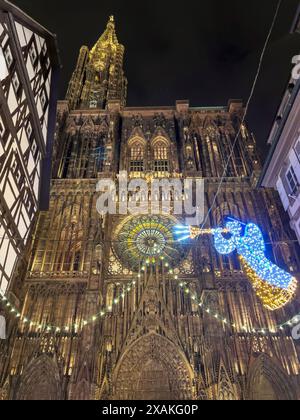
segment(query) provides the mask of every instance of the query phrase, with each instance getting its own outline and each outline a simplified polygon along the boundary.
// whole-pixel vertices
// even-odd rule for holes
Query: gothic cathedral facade
[[[97,182],[102,179],[118,180],[121,172],[126,171],[129,179],[142,178],[149,182],[154,178],[205,179],[205,214],[212,207],[205,228],[220,226],[229,215],[244,221],[257,223],[263,229],[271,259],[297,276],[300,270],[300,252],[277,194],[270,190],[257,190],[256,184],[261,168],[254,137],[242,122],[244,107],[239,101],[230,101],[228,106],[212,108],[191,108],[188,101],[178,101],[173,107],[126,108],[127,82],[123,69],[124,48],[117,40],[114,18],[110,18],[106,29],[92,50],[82,46],[65,101],[59,102],[53,161],[53,178],[49,211],[40,213],[28,255],[28,267],[19,301],[23,322],[10,322],[10,339],[1,344],[0,389],[2,399],[115,400],[248,400],[266,399],[279,400],[300,398],[299,360],[300,346],[292,337],[290,328],[276,328],[300,312],[297,298],[283,309],[272,311],[265,308],[255,293],[236,256],[224,257],[217,253],[209,235],[183,245],[172,240],[174,226],[183,220],[179,217],[162,213],[133,216],[126,214],[105,215],[97,212]],[[215,197],[235,138],[240,129],[240,134],[226,172],[226,176],[216,201]],[[131,199],[120,196],[119,201]]]

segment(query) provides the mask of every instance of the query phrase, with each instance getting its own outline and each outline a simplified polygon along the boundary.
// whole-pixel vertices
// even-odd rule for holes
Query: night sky
[[[117,22],[117,34],[120,42],[125,45],[125,72],[129,81],[128,106],[174,105],[177,99],[189,99],[192,106],[225,106],[230,98],[242,99],[246,102],[253,82],[261,51],[274,15],[278,0],[186,0],[181,2],[174,0],[109,0],[105,1],[97,0],[72,1],[68,0],[11,0],[18,6],[57,35],[63,67],[60,86],[60,98],[64,97],[66,88],[77,59],[79,48],[83,45],[93,46],[105,28],[109,15],[114,14]],[[292,66],[291,61],[293,56],[300,53],[300,35],[291,35],[290,30],[299,0],[284,0],[265,59],[262,72],[247,119],[249,126],[256,136],[261,154],[265,157],[267,138],[284,90],[289,79]]]

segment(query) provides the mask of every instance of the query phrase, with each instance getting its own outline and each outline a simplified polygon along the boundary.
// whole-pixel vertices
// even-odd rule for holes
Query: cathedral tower
[[[67,98],[71,109],[82,108],[96,108],[105,109],[109,100],[119,100],[123,107],[125,106],[127,93],[127,80],[124,75],[123,66],[124,46],[119,43],[116,35],[114,17],[111,15],[105,31],[91,50],[87,47],[83,46],[80,51],[76,68],[70,82],[67,94]]]
[[[28,257],[28,267],[18,305],[10,312],[9,339],[0,346],[0,391],[3,399],[61,399],[188,400],[296,399],[300,397],[299,378],[299,344],[292,339],[289,322],[300,310],[296,299],[284,308],[273,311],[267,309],[256,294],[236,253],[226,257],[217,252],[210,234],[196,240],[179,243],[174,237],[174,227],[186,217],[162,212],[131,216],[120,212],[110,215],[97,212],[98,182],[103,179],[119,182],[121,171],[127,172],[128,180],[144,179],[149,186],[154,179],[204,179],[206,229],[223,226],[227,216],[261,226],[267,247],[268,257],[280,267],[299,276],[299,249],[276,193],[268,190],[257,190],[255,186],[260,169],[254,137],[243,122],[244,108],[240,101],[230,101],[227,106],[192,108],[187,101],[178,101],[174,106],[125,108],[126,82],[122,68],[124,48],[117,41],[112,17],[105,32],[91,51],[83,47],[68,90],[67,100],[59,103],[50,210],[40,215]],[[117,207],[134,199],[132,195],[118,190]],[[171,192],[172,207],[179,196]],[[146,204],[151,197],[146,194],[140,198]],[[226,176],[220,188],[220,180],[226,167]],[[166,199],[159,190],[156,194],[161,201]]]

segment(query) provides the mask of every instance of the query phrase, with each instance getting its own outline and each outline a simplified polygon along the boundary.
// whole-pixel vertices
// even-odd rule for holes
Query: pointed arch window
[[[153,150],[153,158],[154,171],[160,173],[169,173],[170,169],[169,154],[169,145],[167,141],[163,139],[158,139],[155,143],[154,141]]]
[[[143,144],[141,141],[137,141],[132,144],[132,145],[130,149],[130,172],[142,172],[144,171],[144,167],[145,149]]]

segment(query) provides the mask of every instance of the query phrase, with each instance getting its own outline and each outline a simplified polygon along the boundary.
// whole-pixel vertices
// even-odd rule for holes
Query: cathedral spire
[[[124,46],[119,43],[116,33],[114,16],[110,16],[105,30],[91,50],[85,46],[81,48],[76,68],[70,82],[67,94],[67,98],[72,109],[81,108],[96,108],[105,109],[109,100],[119,100],[122,106],[125,106],[127,93],[127,80],[124,75],[123,66],[124,50]]]
[[[90,52],[91,57],[98,54],[96,53],[103,48],[108,47],[113,48],[118,46],[119,44],[116,33],[115,28],[115,23],[114,16],[110,16],[106,29]]]

